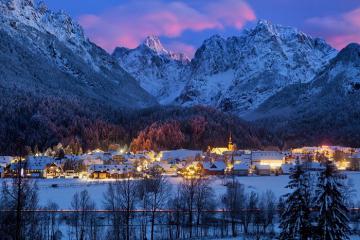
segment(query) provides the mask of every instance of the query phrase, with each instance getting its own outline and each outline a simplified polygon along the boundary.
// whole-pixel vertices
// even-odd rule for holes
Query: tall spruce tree
[[[286,188],[292,189],[293,192],[285,195],[285,208],[281,216],[280,228],[282,229],[280,236],[280,240],[297,239],[301,240],[305,240],[310,238],[312,234],[311,215],[311,197],[309,173],[304,171],[301,165],[297,164],[293,170],[290,176],[290,180]]]
[[[336,168],[332,162],[327,161],[325,168],[321,174],[319,180],[316,191],[317,195],[316,205],[319,210],[317,232],[316,232],[320,239],[329,240],[345,239],[349,239],[348,235],[350,234],[349,220],[347,216],[348,210],[345,204],[343,193],[345,186],[343,182],[344,176],[338,172]]]

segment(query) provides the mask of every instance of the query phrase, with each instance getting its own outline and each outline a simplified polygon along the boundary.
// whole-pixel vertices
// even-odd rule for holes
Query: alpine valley
[[[118,46],[111,55],[93,43],[85,36],[81,26],[63,12],[53,13],[42,3],[37,5],[31,0],[0,0],[0,153],[12,154],[19,150],[19,146],[44,149],[60,143],[76,148],[88,149],[107,146],[113,142],[130,144],[133,139],[146,142],[149,138],[157,148],[206,148],[208,144],[225,142],[229,132],[233,132],[235,142],[244,147],[262,147],[271,145],[281,148],[325,143],[353,145],[360,145],[360,45],[353,43],[339,52],[321,39],[313,38],[294,28],[277,25],[261,19],[254,28],[245,30],[237,36],[225,39],[218,35],[206,39],[191,59],[180,53],[174,53],[164,48],[157,36],[149,36],[135,50]],[[172,143],[161,143],[159,135],[164,134],[175,139]]]

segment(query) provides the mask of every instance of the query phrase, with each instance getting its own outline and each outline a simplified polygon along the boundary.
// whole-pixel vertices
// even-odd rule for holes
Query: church
[[[233,152],[237,150],[237,148],[236,144],[233,143],[232,138],[232,134],[230,133],[228,142],[228,146],[226,147],[215,147],[213,148],[209,146],[208,149],[208,153],[220,155],[222,155],[227,152]]]

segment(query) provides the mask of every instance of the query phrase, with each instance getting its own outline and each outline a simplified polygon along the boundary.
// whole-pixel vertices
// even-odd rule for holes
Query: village
[[[281,151],[245,150],[237,149],[230,135],[227,147],[209,147],[206,151],[181,149],[156,152],[148,151],[134,153],[128,152],[119,146],[114,147],[108,151],[95,150],[80,155],[68,154],[58,156],[54,153],[48,152],[41,154],[30,155],[25,158],[6,156],[0,156],[0,178],[13,178],[20,175],[23,177],[52,179],[57,178],[106,179],[139,178],[148,177],[155,169],[159,173],[170,176],[181,176],[185,178],[204,177],[213,175],[222,176],[276,176],[289,174],[295,164],[300,163],[304,165],[306,170],[321,171],[323,167],[322,163],[327,160],[333,161],[338,169],[344,171],[360,171],[360,148],[334,146],[305,147]]]

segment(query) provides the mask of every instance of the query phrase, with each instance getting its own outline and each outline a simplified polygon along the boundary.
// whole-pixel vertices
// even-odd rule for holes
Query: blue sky
[[[148,35],[158,35],[166,47],[174,51],[181,51],[191,56],[204,40],[212,35],[217,34],[226,37],[240,34],[243,28],[251,27],[260,19],[265,19],[275,23],[296,27],[308,34],[325,39],[336,48],[340,49],[351,42],[360,42],[360,0],[354,0],[214,0],[138,0],[134,1],[118,0],[45,0],[51,10],[63,10],[68,13],[82,25],[90,39],[111,53],[115,46],[135,47]]]

